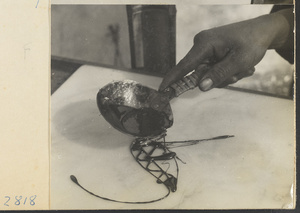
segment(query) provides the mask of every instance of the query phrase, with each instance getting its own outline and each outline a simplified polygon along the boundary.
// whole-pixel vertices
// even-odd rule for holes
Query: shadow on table
[[[78,143],[84,146],[88,146],[99,149],[112,149],[117,148],[123,146],[129,146],[134,137],[122,133],[110,126],[110,124],[104,119],[100,113],[94,100],[86,100],[84,101],[71,103],[64,107],[53,115],[52,116],[52,126],[51,128],[56,130],[60,135],[66,138],[71,142]],[[55,143],[55,136],[57,135],[52,135],[52,143]]]

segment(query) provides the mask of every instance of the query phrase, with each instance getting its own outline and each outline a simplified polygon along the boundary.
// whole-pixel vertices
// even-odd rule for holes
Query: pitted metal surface
[[[105,119],[115,128],[125,133],[140,137],[157,136],[173,125],[173,117],[171,108],[169,103],[167,103],[163,110],[158,111],[151,107],[151,99],[160,95],[156,90],[144,86],[134,81],[125,80],[127,81],[116,81],[109,84],[102,88],[97,95],[97,102],[99,110]]]

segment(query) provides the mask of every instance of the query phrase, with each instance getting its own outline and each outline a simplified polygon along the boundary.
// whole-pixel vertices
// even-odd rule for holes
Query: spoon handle
[[[209,66],[205,64],[203,64],[203,68],[200,73],[200,71],[195,71],[191,74],[186,76],[180,80],[170,85],[170,86],[174,91],[174,96],[177,97],[185,92],[193,89],[198,86],[198,84],[200,80],[204,73],[208,70]],[[165,89],[168,90],[168,89],[169,88]]]

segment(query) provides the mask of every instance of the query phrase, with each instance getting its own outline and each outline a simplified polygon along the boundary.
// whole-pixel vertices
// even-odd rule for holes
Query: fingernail
[[[207,78],[203,80],[200,82],[200,87],[203,91],[207,91],[207,90],[211,89],[212,85],[213,85],[213,81],[209,78]]]

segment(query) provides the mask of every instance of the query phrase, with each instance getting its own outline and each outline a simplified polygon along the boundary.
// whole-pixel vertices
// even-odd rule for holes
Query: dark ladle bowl
[[[168,128],[172,126],[173,122],[173,117],[171,107],[169,103],[164,106],[163,110],[155,110],[151,105],[149,97],[157,96],[160,95],[158,91],[142,85],[134,81],[127,81],[116,81],[108,84],[99,90],[97,97],[97,105],[103,117],[115,128],[124,133],[139,137],[150,137],[160,135]]]

